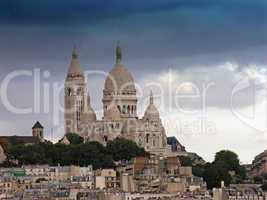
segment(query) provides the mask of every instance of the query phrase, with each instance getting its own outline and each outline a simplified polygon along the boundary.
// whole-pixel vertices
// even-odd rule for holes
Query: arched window
[[[123,105],[122,113],[125,114],[126,112],[126,107],[127,106]]]
[[[120,125],[119,123],[116,123],[116,127],[117,129],[121,126]]]
[[[71,96],[72,90],[71,92],[71,88],[67,88],[66,90],[66,94],[67,96]]]
[[[149,143],[149,134],[146,134],[146,143]]]
[[[121,112],[121,109],[119,105],[117,107],[120,112]]]
[[[103,136],[105,137],[103,138],[106,143],[108,141],[108,137],[107,136]]]
[[[127,109],[127,113],[130,114],[130,106],[128,105]]]
[[[77,91],[77,95],[81,95],[81,88],[78,88]]]

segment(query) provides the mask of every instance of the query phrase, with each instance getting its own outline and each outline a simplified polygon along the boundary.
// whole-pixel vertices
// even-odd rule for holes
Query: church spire
[[[116,50],[116,64],[117,64],[121,63],[122,57],[122,51],[120,46],[120,42],[118,40]]]
[[[79,62],[78,55],[77,51],[76,46],[74,46],[72,52],[72,57],[70,66],[68,72],[68,77],[72,77],[83,76],[84,74]]]

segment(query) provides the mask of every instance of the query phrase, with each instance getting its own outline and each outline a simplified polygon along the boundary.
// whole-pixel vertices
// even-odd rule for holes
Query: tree
[[[70,143],[71,144],[82,144],[84,141],[83,137],[82,137],[75,133],[67,133],[66,136]]]
[[[105,147],[101,144],[97,142],[86,142],[88,143],[74,144],[68,145],[57,143],[58,144],[47,143],[43,143],[32,145],[14,145],[9,148],[8,153],[8,160],[17,160],[19,165],[20,166],[24,164],[47,164],[56,166],[57,164],[64,165],[75,165],[84,166],[93,165],[94,169],[115,167],[112,156],[108,153]]]
[[[107,152],[113,157],[114,161],[125,160],[129,160],[133,158],[134,157],[141,156],[145,156],[145,150],[142,148],[138,147],[138,145],[134,142],[133,141],[122,138],[116,138],[116,139],[107,143]]]
[[[246,177],[246,170],[243,165],[242,167],[240,164],[240,161],[237,154],[231,151],[227,150],[223,150],[221,151],[216,153],[214,162],[217,163],[219,163],[224,166],[223,167],[229,171],[234,171],[236,175],[235,176],[233,180],[235,180],[235,182],[242,182]]]
[[[199,177],[203,177],[203,175],[205,171],[205,165],[203,165],[197,164],[199,165],[192,166],[192,172],[195,176]]]
[[[219,163],[223,165],[223,167],[229,171],[236,171],[234,172],[238,173],[240,169],[240,164],[239,160],[238,155],[231,151],[227,150],[223,150],[221,151],[216,153],[214,162],[217,163]]]
[[[94,169],[105,168],[110,168],[114,167],[114,161],[123,160],[129,160],[134,157],[146,155],[143,148],[139,148],[134,142],[124,139],[120,138],[114,140],[108,143],[107,147],[105,147],[101,144],[97,142],[84,142],[78,138],[81,136],[70,134],[68,135],[72,141],[71,145],[67,145],[59,143],[55,144],[49,143],[43,143],[31,145],[12,145],[8,148],[7,155],[9,161],[17,160],[19,165],[28,164],[36,164],[63,165],[75,165],[84,166],[93,165]]]
[[[231,182],[232,178],[227,169],[224,168],[224,166],[218,163],[211,163],[207,164],[205,168],[206,168],[204,172],[203,173],[203,177],[207,184],[208,189],[211,189],[215,187],[220,187],[221,183],[221,181],[225,181],[224,182],[227,187]]]
[[[184,156],[179,156],[179,160],[182,166],[192,166],[193,164],[193,163],[190,157]]]
[[[221,151],[216,153],[214,161],[212,163],[208,163],[204,165],[199,165],[193,166],[193,174],[197,176],[203,177],[207,184],[207,186],[210,190],[214,187],[220,187],[221,181],[225,181],[224,182],[227,187],[230,183],[241,183],[246,177],[246,171],[244,167],[240,165],[239,159],[237,155],[233,152],[228,150],[223,150]],[[230,171],[235,171],[234,175],[231,176]]]

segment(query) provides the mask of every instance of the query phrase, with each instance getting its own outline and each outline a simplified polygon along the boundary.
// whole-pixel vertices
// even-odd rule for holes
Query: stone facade
[[[171,146],[167,144],[167,139],[165,130],[162,124],[159,112],[154,103],[153,94],[151,93],[147,108],[142,118],[138,118],[137,113],[137,100],[135,83],[131,73],[126,69],[122,63],[122,51],[119,45],[116,49],[116,62],[114,67],[110,72],[105,81],[102,100],[103,104],[103,111],[104,115],[101,120],[97,119],[96,115],[90,104],[90,98],[87,91],[85,76],[79,62],[78,56],[75,49],[73,50],[72,59],[65,83],[65,127],[66,133],[76,133],[81,136],[87,141],[97,141],[105,145],[110,140],[112,140],[118,137],[122,137],[136,142],[139,146],[143,147],[146,151],[157,154],[167,154],[171,152]]]
[[[0,144],[0,164],[4,162],[6,160],[6,156],[4,150]]]

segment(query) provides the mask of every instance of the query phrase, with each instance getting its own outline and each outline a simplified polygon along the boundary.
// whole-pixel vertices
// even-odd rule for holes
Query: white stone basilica
[[[73,50],[72,59],[65,82],[65,129],[66,133],[76,133],[83,137],[87,141],[97,141],[105,145],[107,141],[120,137],[135,141],[138,145],[142,147],[147,151],[151,153],[164,155],[171,153],[171,147],[167,143],[166,133],[161,121],[159,112],[154,104],[152,92],[146,110],[143,117],[139,119],[137,115],[137,103],[136,90],[134,80],[130,72],[126,69],[122,63],[122,53],[121,48],[117,45],[116,52],[116,63],[106,79],[103,92],[103,100],[102,98],[104,115],[102,119],[98,120],[95,113],[90,104],[90,98],[87,92],[87,84],[85,80],[85,76],[79,62],[78,56],[75,49]]]

